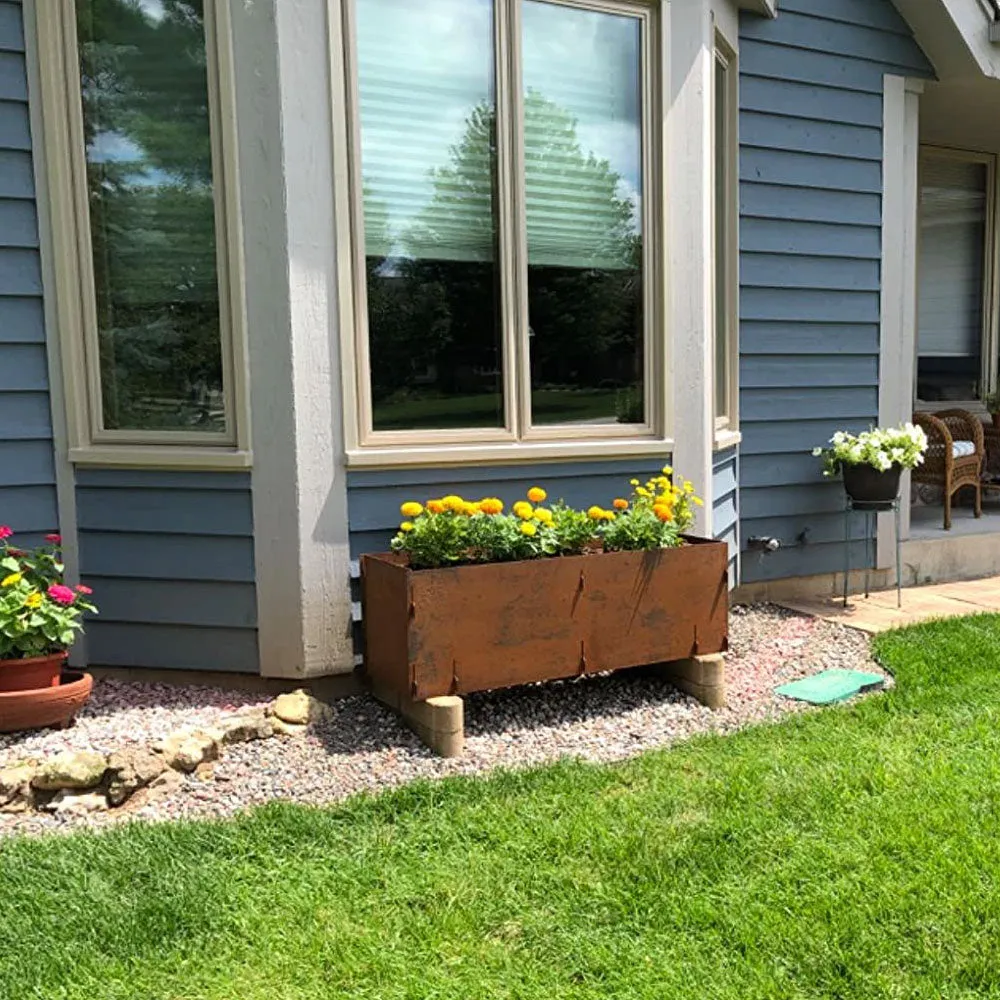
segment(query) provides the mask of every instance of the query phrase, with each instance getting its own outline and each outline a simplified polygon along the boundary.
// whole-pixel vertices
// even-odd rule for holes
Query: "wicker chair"
[[[964,410],[946,410],[934,414],[914,413],[913,422],[922,427],[927,435],[929,444],[923,463],[912,471],[912,481],[942,488],[944,495],[944,530],[950,530],[952,498],[956,492],[965,487],[975,489],[975,517],[982,517],[982,470],[985,457],[983,424],[976,416]],[[972,442],[975,451],[969,455],[956,457],[956,442]]]

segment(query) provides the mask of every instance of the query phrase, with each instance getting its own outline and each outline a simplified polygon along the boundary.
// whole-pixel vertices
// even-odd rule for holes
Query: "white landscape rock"
[[[65,751],[44,762],[31,780],[32,787],[45,791],[69,789],[74,790],[95,788],[103,780],[107,767],[107,761],[103,755],[93,751],[83,750],[79,751]]]
[[[0,769],[0,804],[6,804],[19,797],[23,797],[25,792],[30,788],[31,781],[38,768],[37,761],[22,761]]]
[[[79,815],[105,811],[110,807],[107,798],[102,792],[84,790],[62,789],[50,800],[40,807],[45,811],[61,814]]]
[[[275,699],[271,706],[273,716],[285,723],[304,726],[310,723],[320,722],[329,717],[330,709],[327,704],[311,696],[303,689],[298,689],[292,692],[280,694]]]
[[[283,737],[300,737],[305,735],[308,730],[308,724],[295,724],[287,722],[276,716],[272,720],[274,734]]]
[[[176,770],[191,773],[200,764],[218,759],[219,753],[218,734],[203,730],[182,730],[172,734],[154,747],[162,754],[168,766]]]

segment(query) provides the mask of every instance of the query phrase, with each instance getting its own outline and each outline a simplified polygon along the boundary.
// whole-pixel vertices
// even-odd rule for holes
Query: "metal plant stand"
[[[865,598],[869,597],[870,587],[870,567],[874,561],[873,554],[877,513],[894,512],[897,607],[901,607],[901,499],[898,495],[893,501],[859,501],[847,495],[845,507],[845,552],[844,607],[848,606],[849,579],[851,568],[851,546],[852,538],[851,527],[852,513],[864,513],[865,571]]]

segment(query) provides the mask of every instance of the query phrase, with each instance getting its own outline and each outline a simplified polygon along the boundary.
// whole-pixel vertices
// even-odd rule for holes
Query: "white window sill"
[[[465,464],[517,464],[535,461],[611,460],[632,457],[656,457],[665,460],[674,447],[672,439],[613,439],[560,442],[523,442],[476,445],[431,445],[402,448],[368,448],[348,451],[347,464],[349,468],[388,468],[404,466],[445,466]]]
[[[70,448],[69,461],[75,465],[84,466],[201,470],[212,471],[236,471],[249,469],[252,465],[252,452],[248,450],[178,447],[158,445],[96,445],[84,447]]]
[[[742,437],[739,431],[727,429],[723,429],[715,431],[713,446],[713,450],[718,451],[724,450],[738,445],[741,441]]]

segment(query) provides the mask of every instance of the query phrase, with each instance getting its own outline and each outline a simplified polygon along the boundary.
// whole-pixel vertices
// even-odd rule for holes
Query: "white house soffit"
[[[913,30],[915,38],[933,64],[940,79],[957,78],[981,75],[1000,79],[1000,37],[998,25],[1000,5],[993,0],[893,0],[894,4]]]
[[[778,12],[778,0],[739,0],[738,5],[741,9],[747,10],[770,18],[776,17]]]

